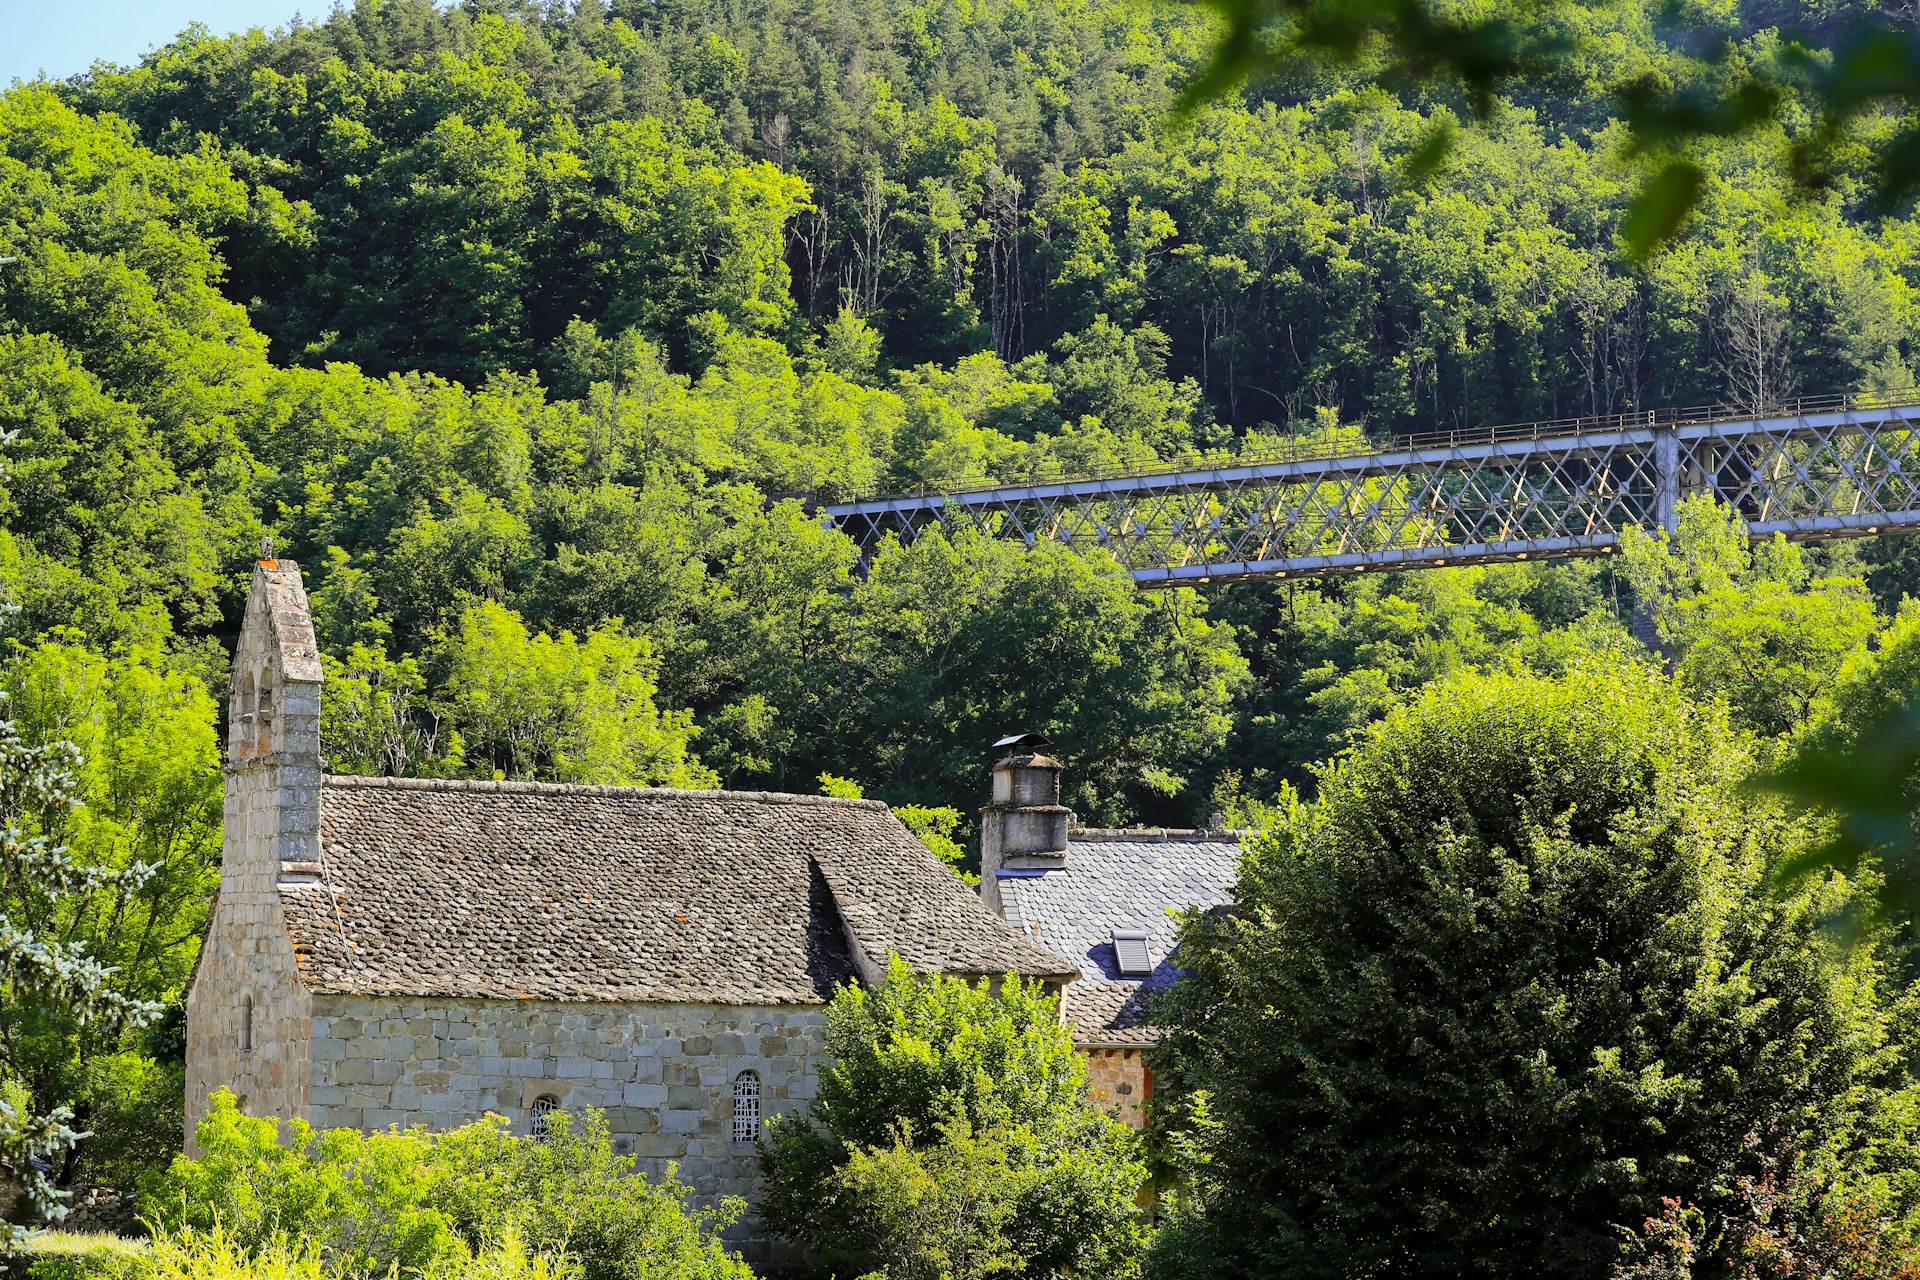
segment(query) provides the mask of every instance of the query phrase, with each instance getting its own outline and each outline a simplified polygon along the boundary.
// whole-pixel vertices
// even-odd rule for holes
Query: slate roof
[[[1173,949],[1177,924],[1167,911],[1227,904],[1239,871],[1240,833],[1229,831],[1131,830],[1076,829],[1070,833],[1066,870],[1049,870],[1041,875],[1001,872],[997,881],[1007,921],[1082,970],[1082,978],[1066,990],[1067,1016],[1080,1043],[1150,1043],[1157,1032],[1144,1024],[1151,996],[1170,986],[1180,970],[1169,954]],[[1110,934],[1115,927],[1144,929],[1155,968],[1146,977],[1122,977]]]
[[[848,936],[877,964],[894,951],[922,971],[1025,974],[1069,979],[1077,969],[1014,931],[986,908],[878,802],[759,793],[522,783],[328,777],[322,789],[320,867],[284,863],[280,895],[305,982],[319,993],[739,1004],[819,1004],[855,973]]]

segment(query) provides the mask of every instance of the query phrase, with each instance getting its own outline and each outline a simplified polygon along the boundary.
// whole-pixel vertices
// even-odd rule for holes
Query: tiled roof
[[[304,978],[316,992],[750,1004],[819,1003],[854,973],[846,932],[874,962],[895,951],[921,971],[1071,976],[1074,969],[997,919],[878,802],[757,793],[518,783],[328,777],[322,790],[320,883],[298,884],[304,867],[289,866],[280,892]]]
[[[1179,968],[1168,956],[1175,943],[1176,920],[1167,912],[1226,904],[1239,871],[1240,833],[1225,831],[1111,830],[1077,829],[1071,833],[1066,870],[1049,870],[1041,875],[1003,873],[998,883],[1008,922],[1082,969],[1083,977],[1067,989],[1067,1015],[1078,1041],[1145,1044],[1154,1038],[1155,1030],[1144,1025],[1150,996],[1171,986]],[[1145,930],[1155,970],[1144,978],[1122,978],[1111,941],[1114,928]]]

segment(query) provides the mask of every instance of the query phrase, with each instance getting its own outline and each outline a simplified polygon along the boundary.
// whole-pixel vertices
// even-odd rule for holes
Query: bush
[[[160,1236],[147,1246],[117,1240],[118,1248],[93,1251],[105,1264],[84,1271],[50,1270],[52,1261],[37,1264],[32,1273],[36,1280],[210,1280],[331,1280],[331,1268],[313,1248],[279,1233],[259,1246],[249,1246],[218,1226],[210,1231],[189,1230]],[[521,1235],[511,1230],[475,1251],[459,1246],[443,1253],[424,1271],[412,1274],[419,1280],[578,1280],[579,1267],[560,1254],[529,1251]]]
[[[145,1243],[108,1234],[48,1230],[35,1233],[7,1255],[6,1273],[13,1277],[25,1276],[32,1280],[144,1280],[149,1251]]]
[[[772,1231],[809,1244],[827,1267],[843,1275],[881,1269],[896,1280],[987,1277],[1029,1272],[1116,1277],[1133,1271],[1143,1226],[1135,1201],[1146,1176],[1132,1131],[1088,1100],[1082,1061],[1044,988],[1010,975],[999,991],[947,977],[918,978],[896,957],[883,984],[871,991],[843,987],[829,1007],[828,1043],[834,1061],[820,1075],[819,1097],[808,1119],[776,1117],[761,1156],[764,1221]]]
[[[147,1180],[145,1209],[158,1232],[188,1247],[212,1249],[215,1236],[248,1256],[267,1256],[281,1241],[296,1240],[330,1276],[373,1276],[393,1268],[432,1277],[478,1267],[477,1275],[547,1276],[539,1257],[568,1257],[571,1274],[586,1280],[750,1280],[751,1270],[725,1250],[716,1233],[735,1220],[744,1205],[733,1199],[708,1212],[688,1208],[689,1189],[671,1173],[657,1184],[638,1173],[633,1158],[614,1156],[603,1112],[554,1113],[549,1140],[513,1137],[498,1116],[437,1135],[419,1129],[368,1134],[342,1129],[316,1135],[305,1122],[291,1122],[284,1135],[278,1122],[240,1115],[231,1094],[221,1090],[195,1133],[205,1156],[178,1159],[165,1176]]]
[[[579,1113],[551,1112],[547,1140],[513,1137],[497,1117],[440,1135],[435,1146],[444,1169],[432,1199],[468,1242],[477,1243],[523,1233],[530,1246],[565,1254],[578,1265],[581,1280],[752,1280],[752,1270],[722,1247],[717,1232],[736,1222],[745,1202],[730,1197],[708,1210],[689,1209],[689,1189],[671,1172],[657,1183],[638,1173],[635,1159],[613,1155],[604,1112],[588,1110]]]
[[[230,1091],[220,1090],[195,1131],[204,1154],[199,1160],[179,1157],[162,1177],[150,1178],[142,1188],[144,1216],[159,1234],[210,1236],[218,1229],[237,1248],[259,1252],[281,1237],[300,1241],[339,1274],[378,1273],[396,1265],[406,1271],[423,1270],[456,1243],[453,1222],[429,1200],[439,1171],[432,1161],[434,1138],[419,1130],[365,1134],[345,1128],[318,1134],[304,1121],[281,1122],[241,1114]]]
[[[1836,1179],[1874,1175],[1865,1147],[1889,1167],[1912,1164],[1899,1115],[1912,1104],[1872,950],[1837,952],[1821,925],[1855,901],[1855,888],[1836,878],[1775,901],[1768,871],[1807,834],[1742,787],[1753,763],[1721,710],[1691,704],[1655,673],[1593,666],[1557,680],[1471,674],[1444,682],[1382,722],[1356,750],[1322,771],[1319,799],[1293,808],[1243,860],[1240,920],[1192,919],[1181,952],[1196,972],[1161,1010],[1175,1027],[1155,1056],[1161,1105],[1190,1155],[1187,1200],[1156,1241],[1151,1271],[1161,1275],[1603,1275],[1618,1251],[1617,1226],[1660,1214],[1663,1195],[1720,1211],[1748,1158],[1747,1134],[1766,1134],[1770,1151],[1796,1150]]]
[[[1670,1196],[1664,1199],[1661,1214],[1649,1218],[1638,1231],[1622,1230],[1624,1246],[1609,1280],[1689,1280],[1697,1274],[1725,1276],[1730,1280],[1920,1280],[1920,1242],[1909,1225],[1893,1222],[1867,1200],[1823,1188],[1792,1171],[1782,1174],[1777,1160],[1756,1151],[1756,1171],[1737,1178],[1730,1208],[1710,1214]]]

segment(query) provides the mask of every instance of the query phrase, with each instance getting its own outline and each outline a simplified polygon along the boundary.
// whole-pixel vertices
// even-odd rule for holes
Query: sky
[[[271,28],[285,23],[299,11],[309,18],[323,18],[331,8],[331,0],[0,0],[0,89],[17,78],[31,80],[43,69],[51,79],[61,79],[86,70],[98,59],[131,65],[153,45],[166,43],[195,20],[221,35],[255,26]]]

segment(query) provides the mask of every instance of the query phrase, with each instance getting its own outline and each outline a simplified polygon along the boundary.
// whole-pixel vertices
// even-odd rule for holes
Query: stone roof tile
[[[776,794],[529,783],[328,777],[321,792],[322,883],[283,883],[281,897],[303,975],[313,990],[331,993],[750,1004],[818,1004],[855,973],[847,936],[878,963],[892,951],[923,971],[1072,977],[1076,967],[1018,934],[991,913],[878,802]]]
[[[1054,952],[1080,967],[1084,976],[1068,989],[1066,1015],[1079,1042],[1148,1043],[1155,1037],[1146,1021],[1152,996],[1170,987],[1181,971],[1173,957],[1178,923],[1169,912],[1227,904],[1238,875],[1240,832],[1216,831],[1077,829],[1071,833],[1067,868],[1039,875],[1001,878],[998,886],[1009,917]],[[1121,977],[1111,938],[1114,928],[1146,931],[1154,971],[1142,977]]]

